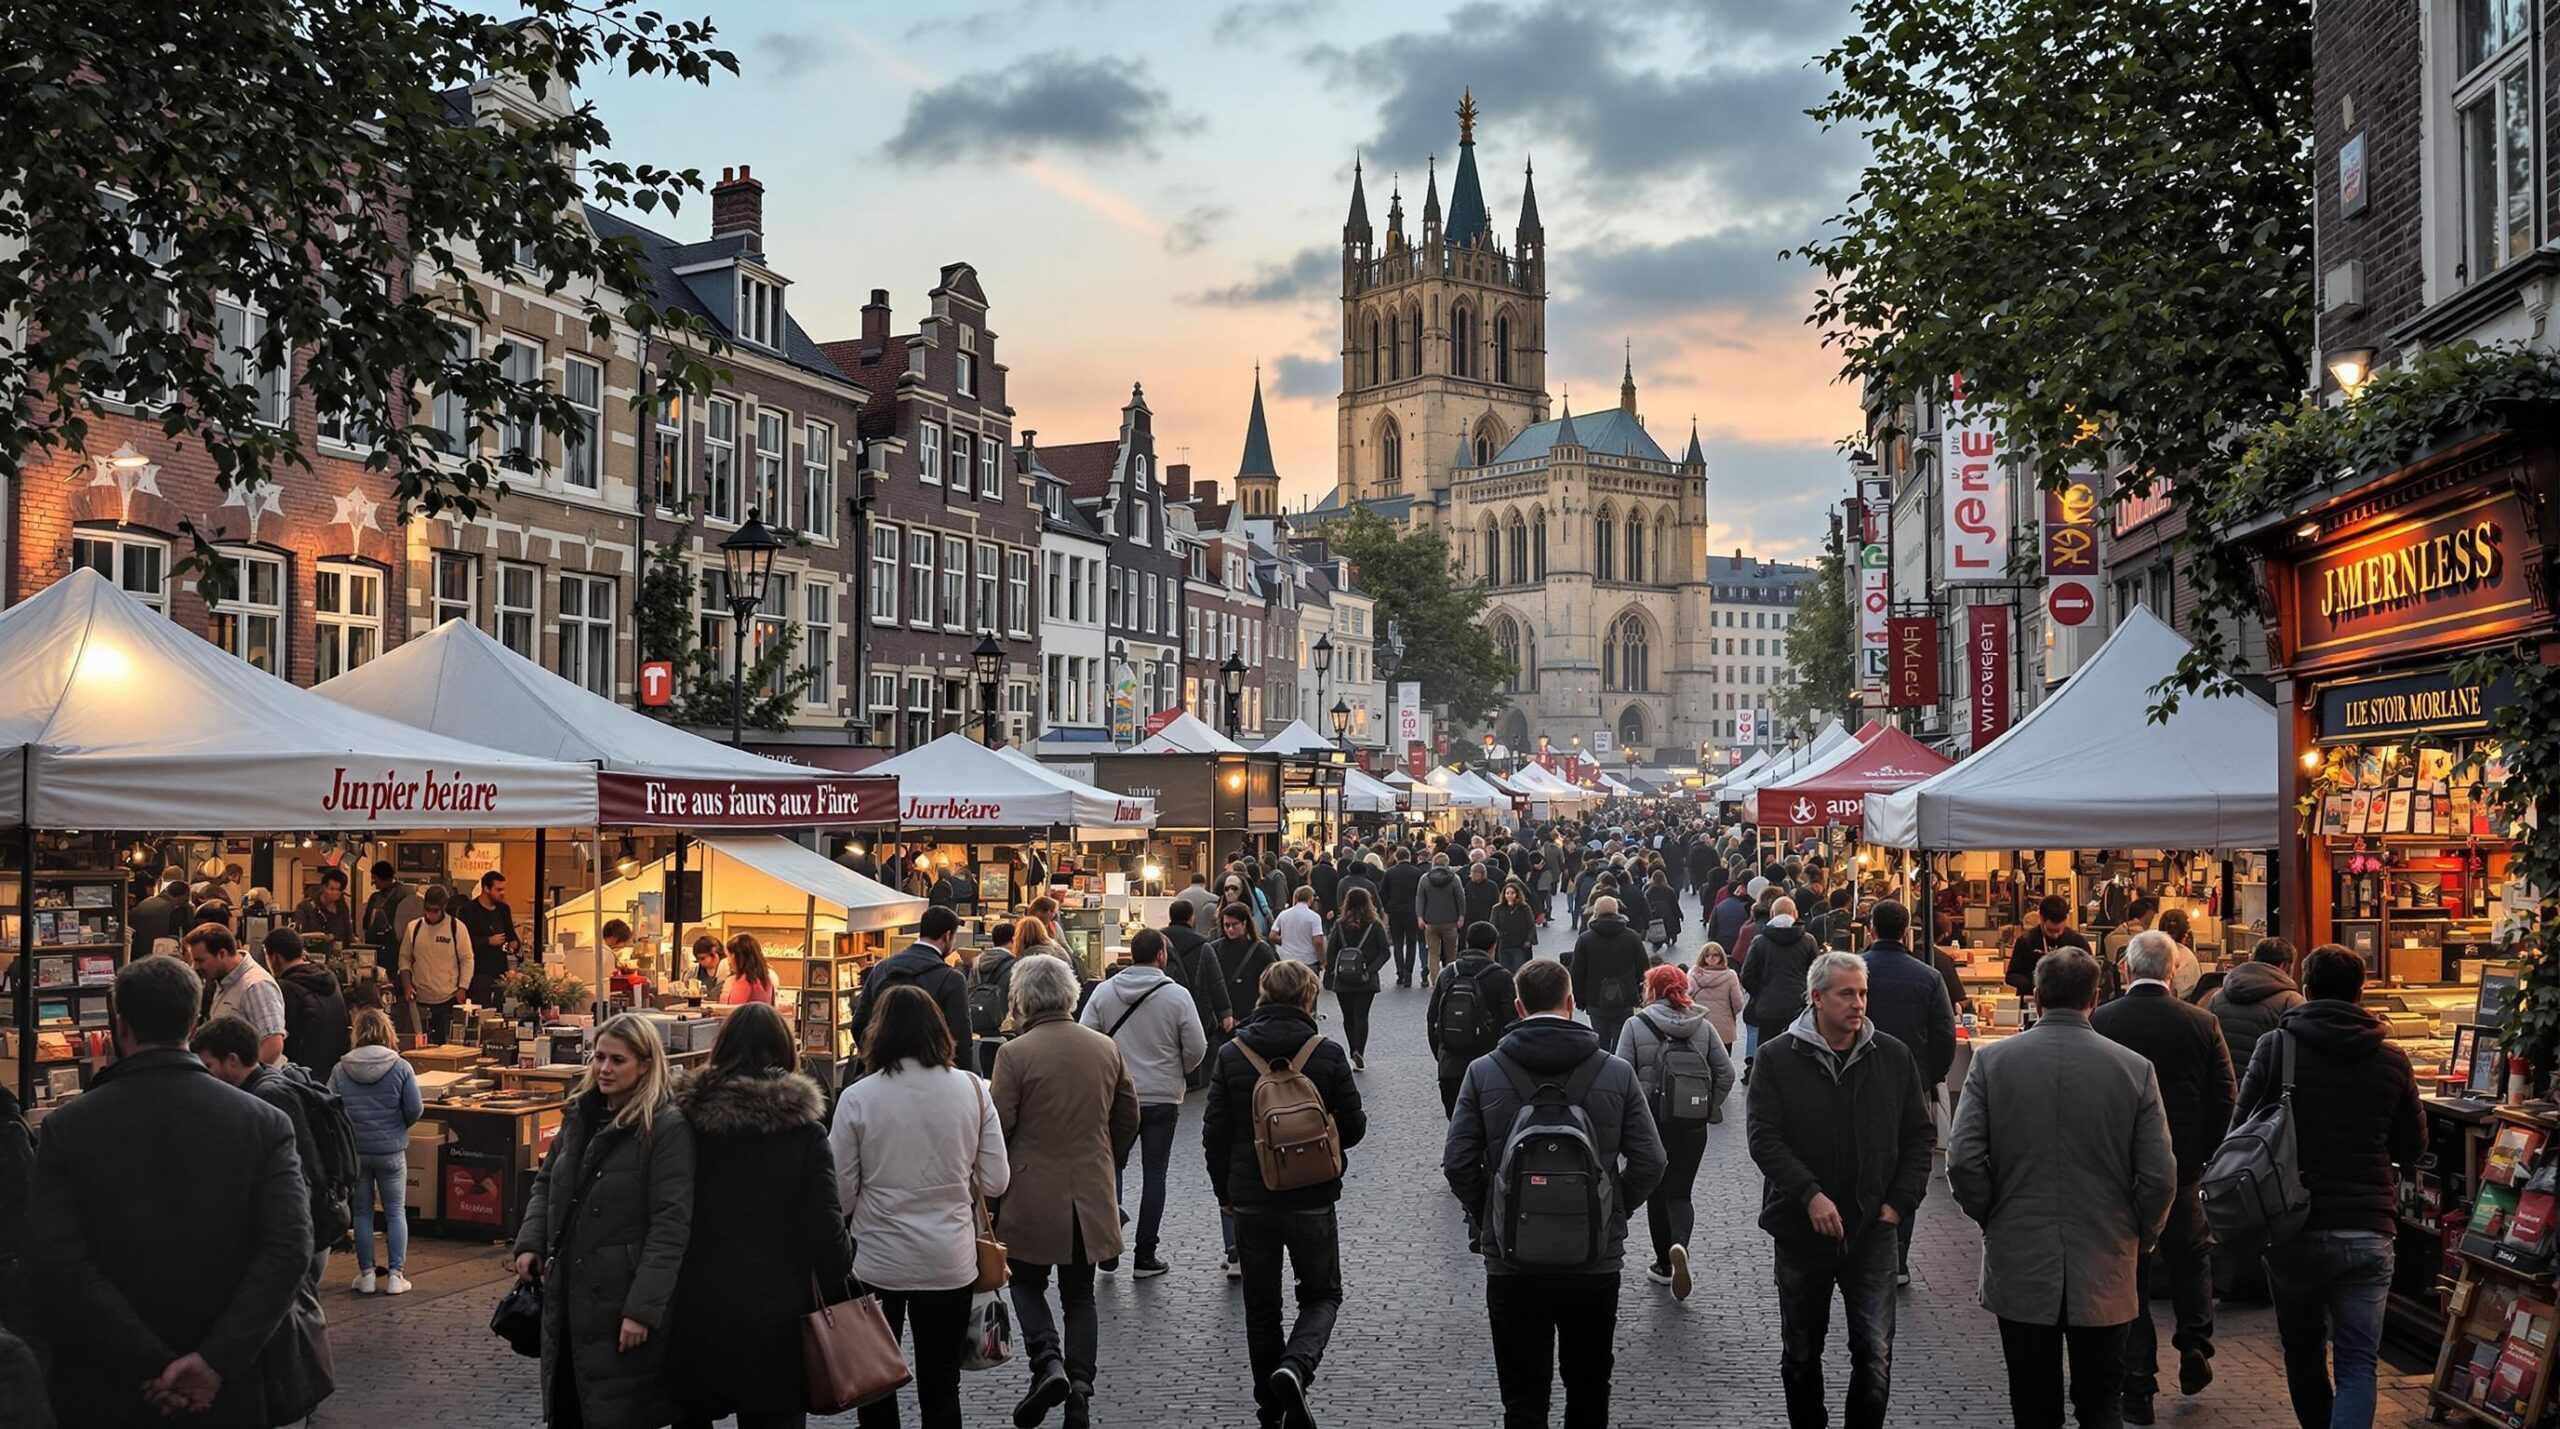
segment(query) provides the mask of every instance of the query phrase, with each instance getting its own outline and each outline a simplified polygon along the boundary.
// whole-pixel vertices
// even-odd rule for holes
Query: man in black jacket
[[[2371,1423],[2376,1403],[2375,1367],[2394,1264],[2396,1165],[2413,1165],[2425,1149],[2425,1131],[2415,1076],[2405,1053],[2391,1043],[2380,1019],[2360,1005],[2365,969],[2359,956],[2334,943],[2315,948],[2304,961],[2301,979],[2308,1001],[2286,1015],[2277,1032],[2260,1038],[2238,1094],[2235,1115],[2244,1119],[2283,1091],[2287,1045],[2294,1047],[2293,1096],[2301,1176],[2310,1193],[2309,1213],[2301,1232],[2266,1255],[2295,1415],[2303,1424]],[[2335,1385],[2324,1359],[2324,1341],[2335,1344]]]
[[[1340,1178],[1275,1192],[1262,1179],[1252,1112],[1259,1072],[1252,1058],[1274,1067],[1285,1062],[1312,1082],[1335,1126],[1339,1149],[1346,1153],[1364,1138],[1367,1120],[1344,1048],[1321,1037],[1314,1015],[1321,988],[1313,968],[1293,960],[1272,962],[1260,979],[1260,1003],[1219,1054],[1203,1117],[1202,1136],[1210,1178],[1221,1208],[1233,1214],[1242,1277],[1248,1347],[1261,1426],[1265,1429],[1314,1429],[1305,1398],[1330,1337],[1343,1297],[1336,1204],[1340,1197]],[[1281,1270],[1284,1251],[1296,1276],[1297,1321],[1282,1333]]]
[[[2058,947],[2075,947],[2092,952],[2087,936],[2068,926],[2071,909],[2070,901],[2060,894],[2048,894],[2040,901],[2038,924],[2025,930],[2014,943],[2007,964],[2005,980],[2023,998],[2033,996],[2035,963],[2047,952]]]
[[[1881,1429],[1888,1409],[1898,1243],[1894,1226],[1914,1215],[1927,1190],[1935,1134],[1923,1103],[1920,1071],[1906,1047],[1868,1022],[1869,974],[1862,958],[1829,951],[1814,960],[1806,975],[1807,1010],[1782,1034],[1763,1040],[1749,1091],[1748,1131],[1751,1155],[1765,1177],[1760,1226],[1774,1237],[1780,1316],[1782,1382],[1792,1429],[1818,1429],[1829,1422],[1821,1368],[1832,1294],[1838,1289],[1846,1311],[1851,1370],[1844,1420],[1847,1429]]]
[[[1444,969],[1431,988],[1426,1017],[1426,1039],[1435,1057],[1445,1116],[1453,1114],[1460,1084],[1471,1062],[1493,1049],[1517,1018],[1513,975],[1493,959],[1499,935],[1490,923],[1478,923],[1466,929],[1465,945],[1458,960]],[[1448,1000],[1452,989],[1463,981],[1469,985],[1473,1008],[1452,1012]],[[1473,1024],[1473,1031],[1453,1025],[1460,1022]]]
[[[918,921],[918,942],[873,966],[862,978],[853,1027],[858,1038],[869,1028],[877,999],[887,987],[910,982],[933,997],[943,1014],[956,1046],[972,1046],[973,1034],[964,975],[946,962],[956,939],[959,919],[950,907],[937,905],[928,907]]]
[[[305,1069],[313,1081],[324,1084],[337,1062],[347,1052],[351,1039],[351,1016],[335,973],[306,957],[302,933],[290,928],[271,929],[264,941],[265,955],[283,1000],[285,1017],[284,1059]]]
[[[1726,946],[1738,967],[1748,950],[1735,945],[1738,935],[1752,915],[1752,896],[1745,890],[1752,874],[1747,867],[1738,865],[1731,870],[1726,894],[1709,912],[1707,918],[1707,939]]]
[[[1423,872],[1408,846],[1397,845],[1393,863],[1385,870],[1380,882],[1381,905],[1387,917],[1397,968],[1397,987],[1410,987],[1415,961],[1423,951],[1422,934],[1415,910],[1415,897]]]
[[[2156,1253],[2170,1279],[2181,1394],[2199,1394],[2213,1379],[2211,1242],[2200,1199],[2200,1179],[2205,1163],[2228,1129],[2236,1092],[2228,1050],[2216,1017],[2174,996],[2170,984],[2176,947],[2168,935],[2155,929],[2135,934],[2124,958],[2131,979],[2123,996],[2098,1008],[2090,1018],[2095,1031],[2145,1057],[2153,1066],[2169,1128],[2178,1182]],[[2157,1387],[2157,1335],[2150,1314],[2152,1256],[2136,1261],[2137,1296],[2141,1309],[2127,1335],[2123,1415],[2127,1424],[2151,1424]]]
[[[1506,1425],[1547,1425],[1554,1376],[1565,1384],[1567,1429],[1607,1426],[1627,1213],[1652,1195],[1667,1169],[1666,1153],[1635,1073],[1573,1017],[1572,981],[1557,963],[1539,960],[1524,967],[1514,980],[1520,1020],[1493,1053],[1475,1060],[1463,1080],[1445,1142],[1443,1170],[1477,1234],[1487,1271],[1486,1301]],[[1599,1168],[1612,1185],[1598,1259],[1579,1270],[1520,1270],[1505,1243],[1508,1228],[1486,1214],[1519,1115],[1529,1095],[1551,1084],[1560,1086],[1587,1126]]]
[[[1797,922],[1794,900],[1783,896],[1772,900],[1770,916],[1760,925],[1740,963],[1740,980],[1748,998],[1743,1020],[1758,1029],[1763,1043],[1784,1033],[1797,1022],[1806,1005],[1806,976],[1820,949]]]
[[[137,960],[161,950],[159,946],[165,940],[169,945],[168,952],[179,952],[178,941],[186,929],[191,906],[183,870],[164,870],[164,879],[155,893],[137,902],[130,913],[131,958]]]
[[[1868,1019],[1877,1030],[1901,1042],[1913,1056],[1920,1073],[1924,1102],[1933,1103],[1952,1065],[1956,1045],[1954,1011],[1936,969],[1913,956],[1906,945],[1909,911],[1896,900],[1879,900],[1869,913],[1874,941],[1863,953],[1869,979]],[[1908,1261],[1916,1214],[1904,1215],[1896,1227],[1898,1248],[1896,1286],[1909,1284]]]
[[[184,1045],[198,1008],[199,979],[181,959],[149,956],[120,970],[114,983],[114,1029],[120,1056],[83,1094],[54,1110],[44,1124],[31,1197],[28,1258],[53,1341],[51,1393],[55,1414],[65,1424],[134,1424],[165,1414],[205,1415],[187,1422],[219,1426],[266,1426],[285,1417],[268,1411],[262,1363],[270,1354],[294,1353],[294,1336],[277,1334],[307,1269],[312,1249],[310,1212],[290,1120],[276,1109],[220,1083]],[[172,1214],[172,1188],[182,1188],[186,1214]]]
[[[1610,897],[1595,898],[1587,928],[1577,939],[1571,954],[1571,975],[1576,1003],[1588,1009],[1593,1030],[1604,1048],[1614,1048],[1621,1028],[1641,1000],[1643,980],[1651,960],[1643,935],[1622,916],[1617,900]]]
[[[1194,928],[1194,904],[1176,899],[1168,910],[1168,923],[1163,932],[1170,949],[1169,968],[1175,980],[1191,994],[1213,1057],[1204,1060],[1192,1083],[1195,1087],[1203,1085],[1220,1040],[1235,1026],[1230,989],[1216,954],[1206,939]]]

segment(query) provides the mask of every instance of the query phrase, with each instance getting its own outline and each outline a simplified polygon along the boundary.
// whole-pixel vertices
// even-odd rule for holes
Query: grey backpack
[[[2269,1246],[2284,1244],[2302,1228],[2309,1210],[2310,1195],[2302,1180],[2292,1094],[2295,1078],[2295,1037],[2281,1028],[2270,1035],[2280,1038],[2281,1084],[2278,1096],[2232,1128],[2208,1160],[2200,1182],[2203,1213],[2218,1243]]]
[[[1584,1108],[1592,1085],[1611,1057],[1597,1049],[1563,1080],[1537,1079],[1499,1050],[1489,1056],[1521,1101],[1491,1177],[1486,1206],[1487,1241],[1512,1268],[1537,1271],[1589,1271],[1602,1260],[1615,1206],[1615,1175],[1601,1159],[1598,1137]]]

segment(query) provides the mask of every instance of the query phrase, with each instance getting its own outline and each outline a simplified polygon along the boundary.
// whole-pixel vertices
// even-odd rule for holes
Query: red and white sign
[[[1853,503],[1850,550],[1857,562],[1856,623],[1859,645],[1859,689],[1870,692],[1884,689],[1890,652],[1888,627],[1891,598],[1891,551],[1889,541],[1892,489],[1889,477],[1860,478],[1858,500]]]
[[[2061,489],[2043,492],[2042,545],[2042,572],[2047,581],[2046,610],[2056,624],[2067,627],[2081,626],[2096,613],[2099,575],[2097,524],[2099,498],[2094,478],[2074,477]]]
[[[1423,743],[1418,738],[1407,743],[1406,770],[1408,777],[1419,780],[1426,776],[1429,763],[1429,755]]]
[[[1750,795],[1751,814],[1757,823],[1793,829],[1838,825],[1856,826],[1862,824],[1864,797],[1910,786],[1951,767],[1952,762],[1895,729],[1877,730],[1855,753],[1831,768],[1798,776]]]
[[[638,686],[640,704],[645,707],[665,707],[672,704],[674,677],[672,661],[651,660],[642,662],[639,669]]]
[[[1940,698],[1940,631],[1937,617],[1894,617],[1889,623],[1888,634],[1889,660],[1884,702],[1887,708],[1924,708],[1936,706]]]
[[[1149,737],[1156,735],[1184,712],[1180,705],[1152,713],[1145,723],[1145,734]]]
[[[1743,745],[1750,745],[1758,742],[1757,711],[1750,708],[1744,708],[1736,712],[1736,740]]]
[[[1980,750],[2009,728],[2012,711],[2010,670],[2011,636],[2009,607],[1996,604],[1966,607],[1964,669],[1967,684],[1971,749]]]
[[[1950,583],[2004,579],[2010,559],[2007,478],[2002,462],[2003,434],[1995,407],[1971,401],[1961,373],[1951,380],[1950,399],[1941,420],[1942,444],[1940,518],[1944,574]]]
[[[892,823],[899,819],[899,781],[892,777],[833,776],[793,780],[733,780],[604,772],[597,774],[600,822],[605,824],[710,829],[815,827],[824,825]]]

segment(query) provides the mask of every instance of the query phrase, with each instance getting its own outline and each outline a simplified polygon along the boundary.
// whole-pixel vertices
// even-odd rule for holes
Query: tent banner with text
[[[602,772],[597,775],[599,822],[608,825],[640,825],[703,829],[783,828],[895,822],[899,815],[899,780],[889,777],[821,776],[792,780],[727,779]]]

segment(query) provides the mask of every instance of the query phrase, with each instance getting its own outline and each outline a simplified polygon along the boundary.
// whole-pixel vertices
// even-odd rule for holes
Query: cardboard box
[[[433,1135],[423,1136],[419,1133],[429,1123],[421,1123],[419,1129],[414,1129],[406,1153],[405,1200],[410,1211],[418,1220],[431,1222],[441,1219],[443,1128],[436,1124]]]
[[[481,1053],[478,1048],[449,1044],[403,1050],[402,1055],[417,1071],[459,1071],[470,1068],[480,1060]]]

